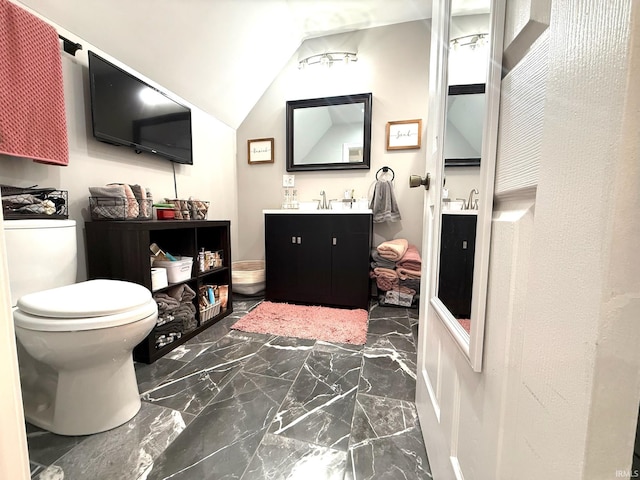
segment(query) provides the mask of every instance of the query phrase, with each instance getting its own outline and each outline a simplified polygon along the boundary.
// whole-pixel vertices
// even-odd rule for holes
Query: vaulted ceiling
[[[273,80],[305,39],[421,19],[430,18],[432,0],[67,0],[55,2],[48,0],[16,0],[47,18],[232,127],[237,128]],[[469,3],[476,0],[455,0]]]

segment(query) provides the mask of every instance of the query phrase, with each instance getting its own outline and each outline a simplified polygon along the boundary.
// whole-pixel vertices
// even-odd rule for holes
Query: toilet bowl
[[[86,435],[109,430],[125,423],[135,416],[141,406],[132,357],[133,348],[147,336],[157,322],[157,305],[148,289],[138,284],[114,280],[92,280],[28,294],[19,298],[13,314],[18,346],[18,358],[22,387],[25,418],[34,425],[60,435]]]

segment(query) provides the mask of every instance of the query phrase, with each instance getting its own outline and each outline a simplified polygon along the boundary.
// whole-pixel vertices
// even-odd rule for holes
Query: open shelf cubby
[[[152,290],[150,245],[155,243],[164,251],[176,255],[193,258],[192,273],[182,281],[156,291],[163,292],[177,285],[186,284],[197,293],[193,301],[196,308],[195,328],[182,332],[180,337],[166,345],[156,349],[156,328],[134,350],[134,360],[145,363],[152,363],[199,333],[213,325],[233,312],[230,237],[230,222],[226,220],[158,220],[136,221],[95,221],[85,223],[87,254],[87,274],[89,279],[105,278],[129,281],[140,284]],[[199,297],[200,286],[205,284],[228,285],[227,306],[211,318],[204,321],[200,318]],[[219,252],[222,257],[222,265],[200,272],[198,261],[198,253],[201,249]]]

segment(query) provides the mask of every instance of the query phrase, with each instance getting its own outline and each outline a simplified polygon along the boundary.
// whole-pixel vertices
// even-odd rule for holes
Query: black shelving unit
[[[160,293],[185,282],[198,294],[193,301],[196,307],[196,328],[182,334],[180,338],[160,348],[156,348],[154,331],[134,349],[134,360],[146,363],[152,363],[188,340],[233,312],[230,235],[230,222],[226,220],[148,220],[146,221],[101,221],[87,222],[85,226],[87,253],[87,271],[89,279],[106,278],[135,282],[151,289],[151,254],[149,247],[153,242],[169,253],[193,258],[191,276],[181,282],[156,291]],[[205,322],[201,321],[199,313],[199,287],[204,284],[228,285],[227,308]],[[211,251],[222,251],[223,265],[203,272],[199,272],[197,255],[201,248]]]

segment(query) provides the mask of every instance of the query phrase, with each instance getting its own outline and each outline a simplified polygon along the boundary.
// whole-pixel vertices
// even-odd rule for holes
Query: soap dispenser
[[[290,207],[291,201],[290,192],[288,188],[285,188],[284,191],[284,197],[282,205],[283,210],[284,209],[289,209]]]

